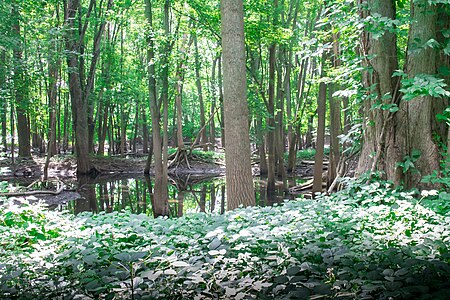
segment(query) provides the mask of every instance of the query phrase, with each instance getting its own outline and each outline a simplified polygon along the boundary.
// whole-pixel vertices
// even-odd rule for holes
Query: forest
[[[1,0],[0,5],[0,237],[0,299],[428,299],[448,299],[450,284],[450,0],[44,0]]]

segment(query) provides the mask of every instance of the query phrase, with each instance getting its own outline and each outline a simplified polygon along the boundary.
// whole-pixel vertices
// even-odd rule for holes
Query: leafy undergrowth
[[[424,198],[416,199],[409,193],[396,191],[383,184],[375,183],[370,185],[351,185],[343,192],[316,200],[287,201],[283,206],[239,209],[222,215],[193,214],[177,219],[154,219],[145,215],[134,215],[128,212],[92,215],[85,213],[75,216],[46,210],[40,205],[17,206],[11,203],[0,208],[0,298],[37,299],[250,299],[446,299],[450,291],[450,215],[447,211],[434,211],[421,205]],[[427,198],[431,202],[444,201],[432,196]]]

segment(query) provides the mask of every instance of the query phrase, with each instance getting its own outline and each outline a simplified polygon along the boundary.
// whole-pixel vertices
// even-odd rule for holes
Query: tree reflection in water
[[[81,198],[68,204],[68,209],[76,214],[87,210],[96,213],[102,211],[109,212],[127,209],[136,214],[143,213],[157,217],[161,216],[174,217],[179,217],[186,213],[199,212],[207,212],[221,214],[225,213],[226,203],[226,192],[225,181],[223,177],[176,176],[169,179],[169,199],[161,203],[154,203],[154,178],[147,176],[139,176],[132,178],[118,178],[104,177],[98,178],[80,177],[77,182]],[[288,195],[282,189],[273,195],[267,195],[266,178],[255,178],[256,205],[265,206],[283,202],[283,199],[293,199],[294,195]],[[291,186],[300,183],[296,178],[289,181]]]

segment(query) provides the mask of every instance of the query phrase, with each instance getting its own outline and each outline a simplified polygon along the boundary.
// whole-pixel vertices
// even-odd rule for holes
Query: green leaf
[[[191,266],[187,263],[183,261],[174,261],[176,262],[172,262],[172,266],[177,267],[187,267]]]

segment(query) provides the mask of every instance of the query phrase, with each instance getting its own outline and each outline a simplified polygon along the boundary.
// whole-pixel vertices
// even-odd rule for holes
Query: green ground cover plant
[[[221,215],[197,213],[175,219],[161,218],[154,219],[144,214],[134,215],[127,211],[95,214],[83,213],[76,216],[48,210],[41,204],[25,205],[10,200],[0,207],[0,298],[23,299],[215,299],[329,299],[445,299],[450,291],[450,214],[435,191],[426,191],[420,195],[394,189],[387,183],[362,184],[351,180],[346,189],[331,196],[321,196],[314,200],[300,199],[272,207],[241,208]]]

